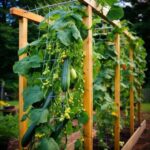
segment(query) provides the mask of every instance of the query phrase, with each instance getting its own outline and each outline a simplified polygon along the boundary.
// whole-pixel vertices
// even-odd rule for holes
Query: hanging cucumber
[[[23,147],[25,147],[31,142],[33,135],[34,137],[36,127],[36,123],[35,123],[31,124],[31,125],[28,129],[24,135],[22,139],[22,142],[21,143]],[[45,102],[42,108],[45,109],[49,107],[52,103],[52,101],[54,98],[54,93],[52,90],[47,97]]]
[[[45,109],[49,107],[51,106],[49,105],[51,105],[53,100],[54,100],[55,95],[53,91],[51,91],[47,97],[45,102],[42,108]]]
[[[23,137],[21,143],[23,147],[25,147],[30,143],[35,132],[36,124],[31,124],[31,125],[26,132]]]
[[[71,80],[75,80],[77,78],[77,74],[75,69],[73,68],[72,67],[70,71],[71,79]]]
[[[68,58],[64,60],[63,68],[61,69],[63,69],[62,72],[62,83],[61,84],[63,92],[65,92],[69,89],[70,85],[70,62]]]
[[[67,123],[68,123],[69,119],[65,119],[65,120],[57,125],[55,129],[51,134],[51,137],[55,139],[56,140],[59,135]]]

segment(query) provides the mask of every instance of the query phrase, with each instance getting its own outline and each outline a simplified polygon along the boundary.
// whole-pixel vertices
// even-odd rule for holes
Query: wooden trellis
[[[92,33],[91,29],[92,23],[92,10],[96,13],[103,19],[115,27],[120,27],[120,25],[117,20],[117,22],[108,20],[106,16],[101,11],[101,6],[97,6],[95,0],[78,0],[82,3],[87,7],[86,11],[88,15],[85,19],[84,17],[84,22],[89,29],[87,38],[84,42],[84,44],[83,48],[85,53],[84,64],[84,76],[85,82],[84,89],[85,87],[84,100],[84,107],[89,116],[89,120],[85,126],[84,127],[84,144],[85,150],[92,150],[93,148],[93,137],[92,133],[93,125],[93,76],[92,69],[93,71],[92,54]],[[16,16],[19,17],[19,48],[25,47],[27,43],[27,36],[28,30],[27,28],[28,24],[28,20],[38,23],[42,21],[45,18],[41,16],[27,11],[22,9],[16,8],[11,8],[10,11],[11,14]],[[117,64],[115,72],[115,101],[117,108],[116,112],[118,116],[118,117],[115,122],[115,150],[119,150],[120,132],[120,64]],[[27,122],[21,122],[21,119],[24,113],[23,110],[23,100],[22,93],[26,85],[26,79],[20,75],[19,80],[19,139],[20,145],[19,149],[21,150],[22,149],[21,144],[21,140],[27,128]],[[133,87],[131,86],[130,89],[130,133],[133,134],[134,130],[134,96]],[[120,57],[120,35],[116,33],[115,45],[117,54],[117,58],[119,61]],[[134,38],[128,31],[124,31],[125,36],[127,37],[129,41],[134,39]],[[130,49],[130,55],[129,57],[131,62],[133,62],[133,49]],[[130,81],[131,85],[133,84],[133,75],[130,75]],[[140,118],[140,104],[138,104],[138,115]],[[23,58],[27,55],[23,55],[18,58],[21,59]],[[133,71],[133,67],[131,65],[129,70]]]

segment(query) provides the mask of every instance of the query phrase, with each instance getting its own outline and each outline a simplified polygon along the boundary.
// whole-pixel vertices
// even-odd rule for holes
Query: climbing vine
[[[14,68],[14,72],[26,77],[28,82],[27,87],[23,92],[24,102],[24,110],[27,113],[23,116],[22,121],[24,121],[28,118],[31,122],[31,125],[29,127],[22,140],[22,147],[26,146],[30,143],[31,149],[51,149],[54,147],[53,149],[65,148],[65,143],[61,142],[61,138],[65,135],[68,135],[77,130],[81,130],[82,134],[82,124],[86,123],[88,119],[87,115],[83,108],[83,102],[82,102],[84,90],[83,87],[84,80],[83,79],[83,58],[84,56],[82,48],[83,39],[85,39],[87,35],[87,29],[83,23],[82,19],[85,15],[84,8],[80,9],[82,6],[74,6],[71,10],[67,11],[61,10],[55,10],[50,12],[45,16],[45,20],[39,24],[39,29],[41,32],[45,32],[39,39],[29,44],[25,47],[19,50],[19,56],[27,52],[28,56],[19,61],[15,63]],[[72,120],[77,118],[78,122],[78,126],[73,126]]]

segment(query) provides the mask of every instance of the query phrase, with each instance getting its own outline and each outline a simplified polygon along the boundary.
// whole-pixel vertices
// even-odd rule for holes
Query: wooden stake
[[[130,82],[130,98],[129,96],[130,102],[130,134],[131,136],[134,132],[134,95],[133,86],[134,78],[132,74],[130,74],[130,80],[129,78]],[[129,57],[131,64],[133,63],[133,50],[134,49],[130,48]],[[133,67],[134,66],[130,65],[130,71],[133,72]]]
[[[92,150],[93,148],[92,127],[93,129],[93,79],[92,81],[93,76],[93,72],[92,65],[93,67],[92,56],[92,30],[90,29],[92,25],[92,7],[88,5],[86,11],[88,17],[84,18],[84,22],[87,27],[89,28],[88,35],[87,39],[84,42],[84,47],[83,45],[85,57],[84,60],[84,82],[85,80],[84,88],[85,92],[84,93],[84,106],[85,110],[88,114],[89,118],[88,122],[84,125],[84,149],[87,150]]]
[[[119,149],[120,145],[119,147],[120,135],[120,64],[118,63],[116,67],[115,74],[115,96],[116,110],[117,108],[116,112],[118,117],[116,118],[115,123],[115,138],[114,136],[115,144],[115,150],[119,150],[120,148]],[[119,62],[120,58],[120,35],[118,34],[116,34],[115,44],[117,55],[117,59]]]
[[[26,121],[22,122],[21,121],[22,117],[24,113],[23,108],[23,98],[22,94],[24,89],[26,85],[26,80],[23,76],[19,76],[19,150],[22,150],[21,144],[21,140],[27,128],[27,123]],[[26,46],[27,42],[27,28],[28,20],[25,18],[20,18],[19,21],[19,48],[22,48]],[[26,54],[22,55],[19,57],[19,61],[20,60],[25,57],[26,57]]]

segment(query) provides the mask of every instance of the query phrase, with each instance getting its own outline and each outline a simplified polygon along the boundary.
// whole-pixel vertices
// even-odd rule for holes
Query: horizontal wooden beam
[[[110,20],[106,17],[107,13],[108,12],[104,9],[105,8],[100,5],[97,5],[96,1],[94,0],[78,0],[85,5],[90,5],[93,9],[101,18],[105,20],[109,23],[115,27],[120,27],[118,28],[122,27],[120,25],[120,21],[116,20],[118,21],[112,21]],[[126,37],[127,37],[131,40],[132,40],[136,39],[126,30],[122,33],[124,33]]]
[[[146,120],[144,120],[134,133],[124,146],[121,150],[132,150],[134,145],[136,144],[142,134],[146,127]]]
[[[15,15],[13,16],[23,17],[35,22],[38,23],[44,20],[44,17],[40,15],[27,11],[19,8],[13,7],[10,9],[10,14]]]

